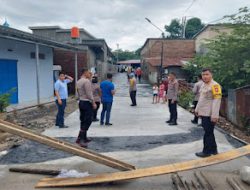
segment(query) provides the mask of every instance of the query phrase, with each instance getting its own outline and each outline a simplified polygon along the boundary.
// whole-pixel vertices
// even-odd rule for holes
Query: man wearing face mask
[[[92,87],[94,99],[96,105],[96,109],[93,110],[93,120],[91,121],[96,122],[100,120],[97,117],[98,110],[100,106],[101,98],[101,92],[100,85],[98,83],[98,78],[97,76],[93,76],[92,81]]]
[[[219,113],[222,95],[222,92],[221,87],[217,82],[213,80],[212,71],[209,69],[203,69],[202,72],[202,77],[203,83],[200,90],[200,95],[197,106],[196,105],[195,114],[200,117],[201,117],[202,121],[202,128],[203,126],[205,132],[203,140],[204,146],[203,151],[201,152],[196,153],[196,156],[201,157],[206,157],[217,154],[217,145],[215,140],[214,131],[214,127],[219,118]]]

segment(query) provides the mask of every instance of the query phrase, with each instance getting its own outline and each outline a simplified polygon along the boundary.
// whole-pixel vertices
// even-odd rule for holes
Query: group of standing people
[[[194,124],[198,124],[198,119],[201,118],[201,126],[203,127],[205,134],[204,132],[203,142],[204,146],[202,151],[196,153],[196,156],[201,157],[207,157],[218,153],[217,146],[214,134],[214,129],[215,125],[218,121],[219,117],[219,113],[222,95],[221,87],[215,80],[214,82],[212,72],[209,68],[202,69],[201,75],[198,76],[198,80],[195,84],[193,88],[194,97],[194,101],[193,103],[195,112],[194,119],[190,121]],[[159,87],[155,84],[153,87],[153,102],[159,102],[159,97],[162,96],[163,89],[166,90],[166,94],[165,98],[168,103],[169,110],[170,114],[170,118],[165,122],[171,125],[177,125],[177,108],[179,85],[175,73],[171,72],[173,73],[169,73],[168,78],[165,82],[165,89],[164,88],[164,82],[161,83]]]
[[[97,76],[93,76],[87,69],[83,69],[81,77],[77,82],[77,90],[79,98],[80,123],[80,131],[76,143],[83,147],[87,147],[87,143],[91,141],[87,136],[88,129],[93,121],[99,121],[97,117],[97,112],[102,102],[103,107],[100,120],[100,125],[110,126],[110,115],[113,101],[113,97],[115,93],[115,88],[112,82],[112,74],[107,74],[107,80],[103,81],[99,86]],[[214,133],[214,127],[219,118],[219,113],[222,95],[221,86],[215,81],[213,79],[212,71],[209,69],[203,69],[201,74],[198,78],[198,82],[194,84],[193,92],[195,96],[194,102],[195,116],[191,122],[198,125],[198,119],[201,118],[201,124],[205,132],[203,140],[204,146],[201,152],[196,153],[196,156],[205,157],[213,155],[218,153]],[[177,108],[179,85],[174,72],[169,73],[167,80],[162,81],[159,89],[157,85],[154,85],[153,90],[153,97],[163,96],[168,103],[170,118],[165,122],[171,125],[177,125]],[[68,95],[67,84],[75,80],[61,71],[58,79],[55,84],[55,92],[56,104],[58,108],[58,113],[56,119],[56,125],[60,128],[68,128],[64,124],[64,112],[67,102]],[[136,106],[136,94],[137,90],[135,73],[129,73],[128,76],[130,97],[132,102],[131,106]],[[157,98],[156,102],[160,100]],[[153,104],[155,100],[153,99]]]
[[[169,112],[170,112],[170,116],[169,120],[165,121],[170,125],[177,125],[177,100],[178,96],[179,86],[178,82],[176,78],[176,74],[173,72],[171,72],[166,78],[161,81],[159,86],[156,84],[153,85],[153,104],[160,103],[161,99],[163,104],[164,103],[168,102]]]
[[[87,133],[92,123],[100,120],[97,117],[97,113],[101,103],[103,108],[101,114],[100,125],[104,125],[109,126],[113,124],[110,121],[110,116],[114,93],[115,95],[115,88],[112,82],[112,74],[107,73],[107,80],[103,81],[99,86],[98,82],[98,78],[96,75],[92,76],[92,73],[86,69],[82,69],[81,78],[77,81],[76,88],[79,100],[80,124],[80,129],[76,143],[83,147],[87,147],[87,143],[88,143],[92,140],[88,138]],[[59,77],[55,84],[55,94],[56,102],[58,109],[56,120],[56,125],[60,128],[66,128],[69,126],[64,125],[64,113],[66,106],[66,102],[68,97],[67,84],[73,81],[74,79],[63,72],[59,72]]]

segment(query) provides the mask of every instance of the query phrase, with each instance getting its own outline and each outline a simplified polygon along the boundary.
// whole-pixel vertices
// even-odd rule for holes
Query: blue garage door
[[[11,99],[11,103],[13,104],[18,103],[18,92],[17,73],[17,62],[16,60],[12,60],[0,59],[0,94],[2,94],[8,92],[12,89],[15,88],[15,91],[12,92]]]

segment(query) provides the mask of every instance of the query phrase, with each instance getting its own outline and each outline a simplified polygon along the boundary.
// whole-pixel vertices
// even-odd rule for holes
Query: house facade
[[[111,52],[110,49],[104,39],[97,39],[84,29],[82,28],[79,29],[79,33],[80,35],[78,39],[71,39],[71,29],[63,29],[58,26],[37,26],[35,27],[29,27],[35,35],[41,36],[55,40],[61,43],[69,44],[80,48],[85,50],[84,52],[80,52],[82,57],[85,58],[81,60],[83,66],[89,68],[92,72],[96,72],[99,75],[101,79],[105,78],[107,72],[116,72],[116,67],[114,64],[114,56]],[[62,65],[62,69],[69,73],[72,72],[69,67],[65,65],[68,64],[73,65],[73,62],[64,64],[56,60],[61,58],[56,56],[54,59],[56,64]],[[63,55],[64,51],[60,52],[60,50],[56,50],[56,55]]]
[[[208,25],[207,25],[196,34],[193,38],[195,41],[195,50],[197,54],[206,54],[208,51],[207,47],[206,49],[206,44],[209,42],[207,41],[215,38],[219,35],[224,33],[229,34],[231,31],[232,33],[232,27],[231,29],[228,25],[216,24],[210,24]]]
[[[193,58],[195,54],[195,44],[194,40],[173,39],[153,38],[148,38],[144,44],[141,51],[141,65],[143,72],[143,76],[148,79],[152,83],[156,83],[159,79],[161,72],[163,73],[176,72],[177,78],[181,79],[185,79],[185,73],[182,68],[185,63]],[[161,64],[162,64],[163,71],[161,71]]]
[[[53,68],[53,57],[54,48],[70,51],[80,51],[81,49],[72,46],[41,38],[29,33],[3,26],[0,26],[0,94],[11,92],[11,104],[18,106],[35,105],[47,102],[53,100],[54,93]]]

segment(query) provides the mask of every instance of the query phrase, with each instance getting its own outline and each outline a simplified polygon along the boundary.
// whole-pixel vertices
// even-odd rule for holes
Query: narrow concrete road
[[[130,100],[128,96],[128,87],[126,74],[118,74],[114,77],[114,81],[117,91],[112,110],[111,120],[114,125],[109,127],[100,126],[99,123],[93,123],[89,131],[89,136],[93,138],[93,142],[89,143],[89,149],[117,158],[135,165],[140,168],[178,162],[193,159],[197,159],[193,153],[202,150],[202,145],[203,131],[201,127],[191,124],[192,114],[183,109],[178,106],[178,126],[168,126],[165,122],[168,118],[168,109],[166,104],[152,104],[151,93],[151,86],[144,82],[138,85],[138,107],[130,107]],[[42,176],[9,173],[7,169],[15,163],[22,163],[29,166],[32,162],[37,163],[32,166],[55,168],[60,168],[76,169],[80,171],[87,171],[93,174],[107,172],[113,172],[114,170],[109,168],[75,156],[61,152],[33,142],[27,142],[27,143],[11,151],[6,155],[0,158],[0,166],[1,170],[0,175],[0,183],[4,189],[34,189],[34,185]],[[111,186],[105,185],[101,185],[82,188],[83,189],[172,189],[170,179],[167,174],[166,176],[151,177],[130,182],[116,184]],[[59,129],[54,127],[45,131],[44,134],[54,137],[60,138],[71,142],[75,141],[79,128],[79,112],[77,111],[66,118],[66,124],[71,127],[67,129]],[[218,131],[215,132],[219,152],[223,152],[243,145]],[[222,170],[220,169],[232,170],[236,169],[240,166],[249,163],[248,159],[244,157],[240,160],[233,161],[226,167],[222,164],[208,168],[214,170]]]

